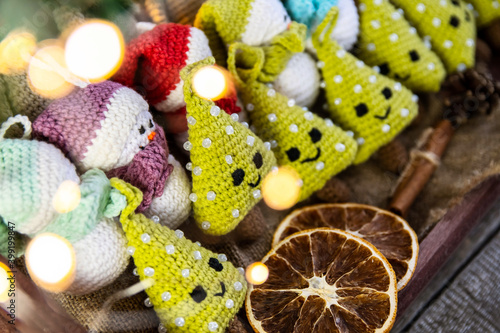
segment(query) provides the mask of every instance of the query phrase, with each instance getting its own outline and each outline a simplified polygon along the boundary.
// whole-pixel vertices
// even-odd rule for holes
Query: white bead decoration
[[[171,293],[169,292],[165,292],[161,294],[161,297],[164,302],[165,300],[165,302],[170,300],[171,298]]]
[[[209,191],[207,194],[207,200],[211,201],[215,200],[216,196],[215,192],[213,191]]]
[[[243,286],[241,282],[238,281],[234,283],[234,289],[237,291],[241,291],[243,288]]]
[[[210,114],[215,117],[217,117],[220,113],[221,109],[217,106],[213,105],[215,106],[212,106],[210,110]]]
[[[268,151],[271,150],[271,143],[269,142],[264,142],[264,145],[265,147]]]
[[[183,145],[183,147],[186,151],[190,151],[192,149],[192,145],[190,141],[186,141]]]
[[[186,165],[186,169],[190,171],[192,170],[192,162],[188,162]]]
[[[298,131],[298,126],[296,124],[292,124],[289,126],[289,130],[293,133],[297,133]]]
[[[234,218],[238,218],[239,216],[239,210],[237,209],[233,209],[232,211],[232,215]]]
[[[363,145],[365,143],[365,139],[361,137],[360,136],[357,140],[358,145]]]
[[[181,271],[181,275],[185,278],[189,277],[190,273],[190,270],[188,269],[184,269]]]
[[[247,136],[246,142],[249,146],[253,146],[255,141],[255,138],[252,136]]]
[[[341,143],[337,143],[335,146],[335,149],[339,152],[344,152],[346,150],[346,146],[345,145]]]
[[[467,39],[466,44],[468,47],[473,47],[475,44],[474,40],[472,39]]]
[[[368,43],[367,46],[367,50],[369,51],[373,51],[377,48],[376,47],[374,43]]]
[[[194,250],[193,255],[196,261],[197,260],[201,260],[202,258],[201,252],[199,251],[195,251]]]
[[[267,117],[270,122],[274,122],[278,119],[277,118],[276,114],[272,113],[267,116]]]
[[[411,26],[409,30],[410,34],[414,35],[415,34],[416,34],[417,31],[416,28],[412,27]]]
[[[363,68],[365,64],[364,63],[363,61],[359,60],[357,61],[356,62],[356,66],[359,68]]]
[[[441,21],[440,19],[436,17],[437,18],[433,18],[432,23],[435,27],[439,27],[441,25]]]
[[[389,37],[390,41],[395,42],[399,39],[399,36],[395,33],[391,33]]]
[[[176,318],[174,322],[176,326],[181,327],[185,325],[185,319],[183,317],[180,317]]]
[[[379,29],[381,26],[380,22],[377,20],[373,20],[370,22],[373,28],[375,29]]]
[[[201,225],[202,229],[207,230],[211,227],[211,226],[210,222],[204,221]]]
[[[275,140],[271,140],[270,143],[272,148],[276,148],[278,146],[278,142]]]
[[[144,267],[144,275],[149,277],[153,276],[155,271],[154,269],[150,267],[146,267],[145,269]]]
[[[208,325],[208,327],[209,331],[214,332],[218,329],[219,325],[215,322],[210,322]]]
[[[333,121],[330,119],[325,119],[326,126],[329,127],[333,127],[334,125]]]
[[[167,333],[167,331],[166,327],[162,324],[160,323],[158,327],[158,333]]]
[[[433,71],[435,68],[435,64],[433,63],[429,63],[427,67],[429,69],[427,70]]]
[[[276,91],[274,89],[270,89],[267,91],[267,95],[270,97],[274,97],[276,95]]]
[[[140,237],[142,242],[146,244],[150,242],[151,238],[149,234],[145,233],[140,236],[142,237]]]
[[[150,298],[146,298],[144,302],[144,305],[147,307],[152,307],[153,305],[151,302]]]
[[[417,101],[418,103],[419,99],[418,95],[414,95],[416,94],[412,95],[412,101],[416,103]]]
[[[261,197],[261,191],[259,190],[254,190],[252,194],[255,199],[257,199]]]
[[[354,132],[349,130],[350,131],[346,131],[347,136],[352,137],[354,137]]]
[[[246,105],[246,110],[252,112],[250,111],[254,111],[254,105],[250,103]]]
[[[453,42],[449,40],[446,40],[443,44],[444,47],[448,49],[452,47],[453,46]]]
[[[419,3],[416,8],[418,12],[419,11],[421,13],[423,13],[425,11],[426,7],[424,4],[420,3]]]
[[[229,126],[226,126],[225,130],[227,134],[227,135],[231,135],[234,134],[234,129],[231,125],[227,125]]]
[[[375,75],[371,75],[369,78],[369,82],[372,83],[372,84],[377,82],[377,77]]]
[[[184,232],[181,230],[178,229],[174,231],[175,235],[180,239],[182,239],[184,236]]]
[[[231,120],[236,121],[240,120],[239,119],[239,115],[236,113],[234,113],[230,115]]]
[[[230,309],[234,307],[234,301],[230,299],[228,299],[225,304],[226,308]]]
[[[407,117],[409,115],[410,111],[408,109],[404,108],[402,110],[401,108],[401,113],[400,113],[402,117]]]
[[[401,91],[402,87],[402,84],[400,82],[396,82],[394,85],[394,89],[397,91]]]
[[[323,61],[320,61],[316,63],[317,67],[317,68],[321,69],[324,68],[325,64]]]
[[[304,116],[306,120],[310,120],[309,121],[314,119],[313,114],[313,113],[309,111],[305,113],[304,112]]]
[[[202,172],[202,169],[198,166],[193,169],[193,174],[197,176],[200,176]]]
[[[190,116],[187,118],[187,120],[188,124],[193,125],[197,124],[196,123],[196,119],[194,117]]]
[[[158,224],[160,222],[160,218],[157,216],[155,215],[151,217],[151,220],[156,224]]]
[[[195,193],[191,193],[189,196],[189,198],[192,202],[196,202],[197,200],[197,195]]]
[[[334,78],[334,82],[336,83],[340,83],[344,80],[343,79],[341,75],[336,75]]]
[[[231,155],[226,155],[225,158],[226,163],[228,164],[232,164],[233,160]]]
[[[325,165],[324,166],[324,162],[318,162],[316,165],[316,169],[319,171],[323,170]]]
[[[382,130],[384,133],[388,133],[389,132],[391,128],[390,125],[386,124],[384,126],[383,124]]]
[[[204,148],[208,148],[210,147],[212,142],[211,139],[207,138],[206,138],[202,141],[202,145]]]
[[[346,51],[342,49],[340,51],[339,49],[336,53],[336,54],[338,58],[342,58],[346,55]]]
[[[460,63],[457,67],[457,69],[460,73],[461,72],[465,71],[467,67],[464,63]]]
[[[195,242],[196,245],[201,247],[201,243],[198,241]]]
[[[175,253],[175,246],[171,244],[170,245],[166,245],[165,248],[165,249],[167,253],[167,254],[171,255]]]
[[[292,107],[296,105],[296,103],[294,99],[290,99],[287,104],[289,107]]]
[[[342,99],[341,98],[337,98],[334,100],[334,104],[336,105],[340,105],[342,101]]]
[[[362,90],[362,86],[358,84],[356,86],[355,84],[354,91],[356,93],[360,93]]]
[[[133,273],[134,276],[138,276],[139,275],[138,272],[137,268],[134,268],[132,273]]]
[[[241,124],[246,128],[248,129],[249,128],[249,124],[246,122],[242,122]]]
[[[242,276],[245,274],[245,271],[243,267],[238,267],[237,270]]]
[[[127,253],[130,255],[134,255],[136,249],[134,248],[136,247],[130,246],[127,248]]]
[[[393,20],[397,20],[401,18],[401,13],[400,13],[397,11],[396,11],[392,13],[391,16],[391,17]]]
[[[227,260],[227,256],[224,254],[218,254],[218,260],[221,262],[226,262]]]
[[[326,82],[325,81],[321,81],[320,84],[320,88],[325,89],[326,87]]]

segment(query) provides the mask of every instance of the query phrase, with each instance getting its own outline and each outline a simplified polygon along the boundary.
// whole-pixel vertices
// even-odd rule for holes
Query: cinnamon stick
[[[409,166],[403,175],[394,193],[389,209],[393,212],[401,216],[406,216],[407,212],[427,183],[438,166],[439,161],[447,147],[454,133],[454,129],[452,123],[448,120],[442,120],[433,130],[420,150],[417,150],[412,153],[412,159]]]

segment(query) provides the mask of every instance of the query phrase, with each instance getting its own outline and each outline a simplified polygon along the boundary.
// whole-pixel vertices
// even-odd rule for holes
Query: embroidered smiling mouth
[[[258,186],[260,184],[261,180],[261,175],[259,175],[258,178],[257,182],[255,184],[253,183],[249,183],[250,186],[254,188]]]
[[[319,148],[317,148],[317,153],[315,157],[314,158],[310,158],[306,159],[301,162],[303,164],[309,162],[313,162],[319,159],[321,155],[321,149]]]
[[[376,115],[375,118],[382,120],[383,120],[387,119],[391,111],[391,106],[389,106],[384,116],[380,116]]]
[[[407,81],[409,78],[410,80],[411,74],[406,75],[405,77],[401,77],[399,74],[395,74],[395,78],[399,81]]]
[[[218,296],[222,297],[224,296],[226,292],[226,288],[224,282],[220,282],[222,292],[221,290],[221,292],[214,295],[214,296]]]

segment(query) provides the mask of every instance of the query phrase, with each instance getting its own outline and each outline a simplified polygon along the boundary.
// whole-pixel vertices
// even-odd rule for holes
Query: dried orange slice
[[[388,211],[371,206],[352,203],[346,204],[325,204],[310,206],[294,211],[281,222],[274,235],[273,246],[286,237],[296,232],[306,230],[323,227],[335,228],[347,231],[370,242],[385,256],[395,271],[398,282],[398,290],[403,289],[411,278],[416,268],[419,248],[418,239],[414,231],[404,219]]]
[[[374,333],[389,332],[395,320],[397,304],[397,285],[395,273],[383,255],[370,243],[345,231],[327,228],[320,228],[296,233],[283,240],[267,254],[262,261],[269,268],[269,277],[264,284],[250,287],[246,301],[246,309],[249,320],[256,332],[263,333],[345,333],[349,332],[364,333]]]

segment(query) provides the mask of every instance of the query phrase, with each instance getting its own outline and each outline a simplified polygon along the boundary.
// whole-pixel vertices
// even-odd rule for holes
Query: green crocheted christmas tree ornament
[[[476,25],[473,12],[468,7],[465,2],[458,0],[421,0],[417,1],[413,0],[390,0],[394,5],[402,9],[407,20],[416,28],[418,32],[424,39],[440,57],[443,62],[448,73],[452,73],[458,71],[463,71],[468,68],[472,68],[475,63],[475,53]]]
[[[399,11],[387,0],[374,1],[370,0],[359,0],[360,25],[359,50],[356,54],[359,58],[371,66],[377,66],[382,74],[397,80],[413,91],[418,92],[438,92],[445,77],[446,73],[444,66],[438,56],[426,47],[424,42],[418,35],[416,30],[405,19],[403,14]]]
[[[357,144],[347,133],[330,121],[326,121],[304,108],[296,106],[294,101],[278,93],[274,89],[267,86],[259,80],[261,71],[265,64],[265,52],[261,48],[253,47],[240,43],[234,43],[229,50],[228,65],[231,72],[238,82],[240,96],[245,104],[253,126],[256,128],[256,132],[262,139],[270,141],[279,165],[292,167],[299,175],[303,183],[300,194],[299,200],[307,199],[311,194],[323,187],[329,179],[349,166],[356,156]]]
[[[313,42],[318,54],[326,85],[326,95],[333,120],[345,129],[353,131],[359,146],[357,155],[354,163],[358,164],[364,162],[381,147],[388,143],[408,125],[417,114],[418,107],[416,101],[411,92],[400,83],[379,74],[339,46],[335,41],[322,37],[325,32],[328,37],[336,23],[337,10],[335,6],[328,14],[313,36]]]
[[[119,217],[128,240],[128,252],[132,253],[139,277],[149,287],[145,290],[162,324],[167,332],[223,332],[242,306],[246,292],[247,285],[243,275],[222,255],[217,255],[186,239],[180,230],[173,231],[148,219],[143,215],[133,213],[142,201],[142,193],[136,188],[114,177],[110,183],[127,198],[128,204]]]
[[[490,24],[495,20],[500,18],[500,2],[497,0],[467,0],[472,5],[474,9],[477,14],[477,25],[481,28],[486,26]]]
[[[194,217],[198,224],[206,233],[214,235],[222,235],[232,231],[260,199],[260,189],[264,178],[276,164],[276,159],[270,150],[270,146],[266,146],[254,133],[238,122],[238,115],[234,114],[230,116],[224,112],[211,101],[202,98],[196,94],[192,88],[193,77],[197,71],[204,67],[215,63],[214,57],[207,59],[186,67],[181,73],[184,83],[184,95],[187,106],[188,128],[189,141],[183,146],[190,151],[193,175],[193,192],[189,197],[193,201]]]

